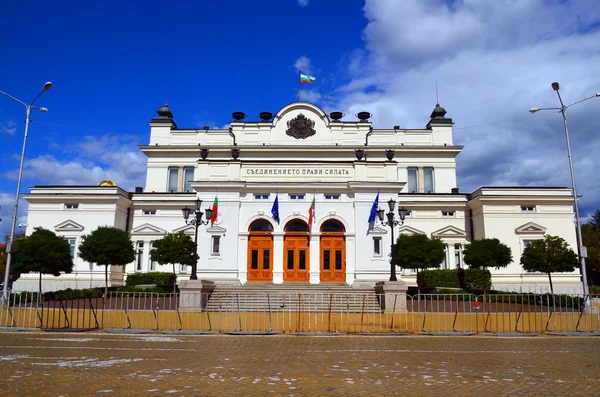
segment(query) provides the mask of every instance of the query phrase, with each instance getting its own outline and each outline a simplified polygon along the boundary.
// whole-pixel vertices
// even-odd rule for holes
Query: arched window
[[[308,226],[303,221],[299,220],[293,220],[286,225],[286,232],[308,232]]]
[[[321,228],[321,232],[338,232],[342,233],[345,232],[345,229],[341,222],[340,222],[336,220],[329,220],[324,223]]]
[[[273,230],[272,224],[263,219],[258,219],[251,224],[249,230],[251,232],[272,232]]]

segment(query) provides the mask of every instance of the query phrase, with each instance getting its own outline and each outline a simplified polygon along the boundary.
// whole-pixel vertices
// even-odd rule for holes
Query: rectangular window
[[[424,190],[425,193],[434,193],[434,169],[431,167],[426,167],[424,168],[423,168]]]
[[[269,249],[265,249],[264,251],[263,249],[263,269],[265,270],[270,269],[270,251]]]
[[[324,251],[323,252],[323,269],[326,270],[330,270],[330,251],[328,250]]]
[[[455,217],[455,212],[453,211],[442,211],[442,216],[445,217]]]
[[[76,243],[76,239],[67,239],[68,242],[70,247],[71,258],[74,259],[75,259],[75,253]]]
[[[186,273],[187,271],[187,266],[183,264],[180,264],[179,268],[179,272],[182,273]]]
[[[169,168],[168,171],[168,186],[167,188],[168,192],[177,192],[178,184],[179,173],[179,169],[177,168]]]
[[[289,197],[292,200],[304,200],[305,198],[305,194],[290,194]]]
[[[154,260],[153,260],[150,255],[150,271],[156,271],[158,263]],[[150,253],[151,253],[154,247],[152,242],[150,242],[150,247],[149,245]]]
[[[324,196],[326,200],[339,200],[340,198],[340,194],[325,194]]]
[[[288,250],[287,255],[287,269],[289,270],[293,270],[294,268],[294,250]]]
[[[258,250],[252,250],[251,257],[251,269],[256,270],[258,269]]]
[[[382,256],[381,245],[382,241],[382,237],[373,237],[373,255],[378,257]]]
[[[299,269],[304,270],[306,269],[306,251],[304,250],[300,250],[299,253]]]
[[[523,249],[524,249],[528,246],[534,241],[532,240],[523,240]]]
[[[336,250],[335,253],[335,270],[342,270],[342,251],[340,250]]]
[[[268,200],[270,195],[268,194],[254,194],[254,199],[257,200]]]
[[[444,247],[444,257],[441,265],[441,269],[448,269],[448,267],[449,249],[447,244],[445,244]]]
[[[191,186],[191,184],[194,178],[194,168],[192,167],[187,167],[185,168],[184,169],[184,191],[187,192],[192,192],[193,190]]]
[[[412,211],[408,210],[405,212],[405,217],[411,217],[412,215]]]
[[[143,215],[154,215],[156,214],[156,210],[154,209],[150,210],[152,209],[145,209],[147,210],[142,210]]]
[[[79,208],[79,204],[77,203],[68,203],[66,204],[65,205],[65,209],[77,209]]]
[[[461,244],[455,244],[454,247],[455,259],[455,263],[456,267],[461,266],[462,266],[462,248]]]
[[[536,207],[534,206],[521,206],[521,212],[536,212]]]
[[[220,255],[220,240],[221,236],[212,236],[211,253],[211,255],[215,255],[216,256]]]
[[[408,176],[407,181],[408,193],[414,193],[418,192],[418,169],[415,167],[411,167],[407,169]]]
[[[144,242],[139,242],[138,241],[137,246],[136,257],[137,255],[136,262],[136,271],[142,271],[143,258],[144,246]]]

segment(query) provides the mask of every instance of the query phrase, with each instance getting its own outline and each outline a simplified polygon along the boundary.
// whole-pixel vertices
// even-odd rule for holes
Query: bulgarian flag
[[[315,77],[306,75],[301,73],[300,74],[300,82],[303,83],[315,83],[316,79]]]
[[[308,224],[309,228],[310,228],[313,222],[315,211],[315,198],[313,195],[313,199],[311,205],[309,209],[309,217]]]
[[[211,225],[212,226],[217,219],[218,213],[218,198],[219,197],[215,196],[214,201],[212,206],[213,214],[212,218],[210,219]]]

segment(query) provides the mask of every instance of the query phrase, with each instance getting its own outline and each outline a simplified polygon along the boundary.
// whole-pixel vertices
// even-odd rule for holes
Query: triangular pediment
[[[411,235],[418,234],[426,234],[425,232],[410,226],[406,225],[400,227],[399,232],[401,234]]]
[[[374,226],[374,227],[368,230],[368,234],[373,235],[380,235],[387,234],[387,230],[379,226]]]
[[[467,233],[463,230],[454,226],[450,225],[436,231],[432,232],[432,237],[439,237],[437,238],[446,237],[460,237],[465,238],[467,237]]]
[[[180,227],[173,230],[172,229],[172,233],[176,234],[177,233],[183,232],[188,235],[193,236],[194,236],[195,230],[195,226],[190,224],[189,225],[185,225]]]
[[[533,222],[529,222],[515,229],[515,233],[518,234],[544,234],[547,228]]]
[[[220,226],[213,226],[206,229],[207,233],[224,234],[226,231],[226,229]]]
[[[54,226],[56,232],[81,232],[84,230],[84,226],[70,219]]]
[[[132,228],[131,234],[134,235],[165,235],[167,232],[163,229],[151,224],[147,223],[145,223],[133,229]]]

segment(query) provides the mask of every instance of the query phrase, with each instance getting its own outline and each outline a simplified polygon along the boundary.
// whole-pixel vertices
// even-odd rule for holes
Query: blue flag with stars
[[[271,210],[273,220],[274,219],[279,225],[280,220],[279,215],[279,211],[278,196],[277,194]]]
[[[374,202],[372,205],[368,221],[369,225],[369,230],[373,229],[376,220],[377,214],[379,196],[379,192],[378,192]]]

